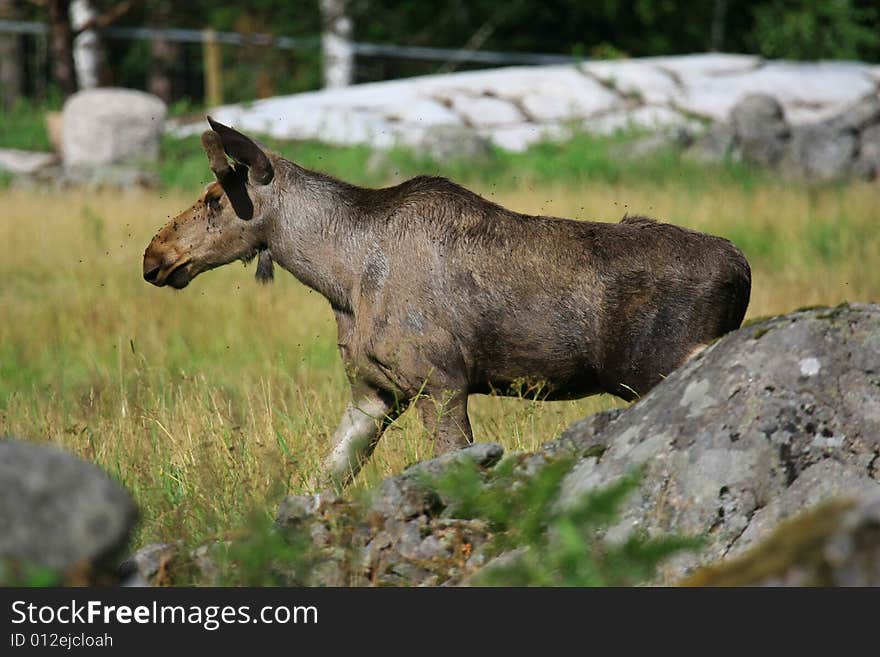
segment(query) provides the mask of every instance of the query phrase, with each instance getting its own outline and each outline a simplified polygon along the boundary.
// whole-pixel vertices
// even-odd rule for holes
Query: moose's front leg
[[[347,406],[333,439],[333,447],[324,464],[323,484],[338,490],[344,488],[355,476],[372,453],[384,430],[400,413],[400,407],[394,396],[383,391],[358,387],[353,396],[353,401]]]

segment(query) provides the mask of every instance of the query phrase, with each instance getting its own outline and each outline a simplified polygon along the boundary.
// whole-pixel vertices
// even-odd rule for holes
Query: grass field
[[[318,466],[347,399],[347,387],[335,347],[335,325],[327,302],[281,271],[272,286],[257,286],[252,271],[235,264],[202,276],[182,292],[153,288],[141,279],[141,252],[165,219],[191,204],[209,173],[193,142],[177,146],[188,154],[162,167],[166,191],[120,192],[1,190],[0,329],[0,432],[62,445],[104,466],[131,490],[143,512],[136,544],[182,537],[191,544],[236,531],[254,510],[270,515],[285,492],[299,492]],[[665,156],[628,166],[589,152],[589,144],[538,148],[527,156],[511,156],[475,171],[458,164],[447,170],[400,153],[368,171],[369,153],[356,149],[338,151],[321,166],[326,152],[312,145],[299,151],[305,163],[369,183],[395,179],[426,168],[449,173],[491,198],[519,211],[615,221],[625,212],[640,213],[729,237],[745,251],[753,266],[753,295],[748,317],[779,313],[810,305],[880,300],[880,188],[865,183],[808,188],[771,180],[741,169],[684,164]],[[477,397],[471,406],[475,435],[478,441],[498,440],[508,449],[528,449],[554,437],[571,421],[619,402],[603,397],[571,402],[538,403],[524,400]],[[364,487],[430,453],[416,415],[407,414],[389,430],[356,485]]]

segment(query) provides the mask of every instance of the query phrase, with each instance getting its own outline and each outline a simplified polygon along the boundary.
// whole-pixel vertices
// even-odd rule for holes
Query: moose
[[[182,289],[201,273],[237,260],[257,259],[256,278],[261,281],[272,280],[274,262],[328,299],[337,323],[339,349],[353,395],[336,430],[320,484],[340,488],[348,484],[370,456],[386,427],[412,404],[418,409],[438,454],[473,441],[467,409],[469,394],[518,394],[526,382],[545,400],[572,399],[605,392],[633,402],[716,338],[740,326],[750,298],[751,270],[742,252],[726,239],[633,215],[611,224],[516,213],[444,178],[420,176],[386,189],[361,188],[297,165],[236,130],[208,118],[210,126],[201,139],[215,178],[195,204],[167,223],[149,243],[143,258],[143,278],[154,285]]]

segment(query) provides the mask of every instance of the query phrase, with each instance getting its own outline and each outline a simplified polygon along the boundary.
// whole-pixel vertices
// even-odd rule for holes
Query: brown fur
[[[225,150],[238,164],[208,188],[196,204],[166,225],[148,246],[144,260],[145,277],[155,284],[183,287],[199,273],[239,258],[261,257],[257,275],[265,279],[273,261],[328,298],[337,318],[339,347],[352,384],[354,402],[337,433],[330,478],[336,483],[345,483],[371,451],[387,423],[414,401],[442,451],[473,440],[467,416],[467,396],[474,393],[518,393],[526,385],[546,399],[567,399],[605,392],[630,400],[646,393],[701,346],[740,326],[750,297],[750,269],[741,252],[726,240],[638,216],[613,224],[524,215],[505,209],[448,180],[421,176],[387,189],[363,189],[302,168],[266,150],[272,168],[263,184],[254,181],[252,147],[242,150],[241,143],[255,144],[239,133],[232,144],[220,130]],[[210,137],[205,142],[215,172],[222,167]]]

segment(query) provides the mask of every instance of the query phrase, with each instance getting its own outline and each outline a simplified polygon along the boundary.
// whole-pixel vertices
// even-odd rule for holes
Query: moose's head
[[[167,285],[181,289],[200,273],[240,259],[248,260],[259,254],[260,260],[257,271],[257,280],[269,280],[273,274],[271,260],[265,250],[265,217],[271,213],[275,196],[275,171],[271,156],[254,141],[241,133],[208,117],[212,129],[202,133],[202,143],[217,181],[208,185],[196,203],[167,223],[153,238],[144,253],[143,274],[145,280],[159,287]],[[231,165],[227,155],[234,161]]]

